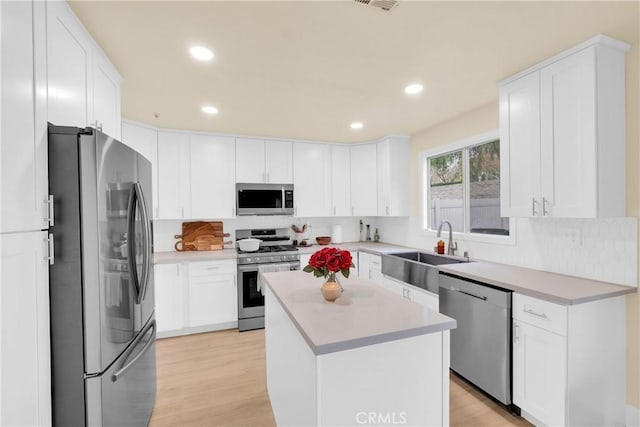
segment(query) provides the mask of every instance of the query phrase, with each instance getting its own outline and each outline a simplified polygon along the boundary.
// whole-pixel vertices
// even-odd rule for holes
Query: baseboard
[[[208,325],[196,327],[188,327],[180,329],[159,332],[156,334],[156,338],[160,339],[192,334],[203,333],[236,328],[239,326],[237,321],[232,322],[228,322],[212,325]]]
[[[640,426],[640,409],[635,407],[631,405],[627,405],[626,408],[626,426],[629,427],[636,427]]]

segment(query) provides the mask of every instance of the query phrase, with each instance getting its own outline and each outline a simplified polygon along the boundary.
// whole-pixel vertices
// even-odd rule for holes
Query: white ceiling
[[[70,2],[72,8],[123,75],[122,98],[123,117],[160,127],[310,140],[351,142],[370,140],[389,134],[411,134],[497,99],[496,82],[600,32],[635,45],[639,39],[639,2],[481,2],[434,2],[402,1],[390,12],[346,1],[199,1],[82,1]],[[186,51],[193,43],[209,46],[215,53],[214,61],[204,64],[193,60]],[[426,90],[419,96],[407,97],[402,89],[411,82],[422,82]],[[205,104],[215,105],[221,112],[215,117],[206,117],[199,109]],[[364,128],[356,131],[349,128],[351,121],[363,121]]]

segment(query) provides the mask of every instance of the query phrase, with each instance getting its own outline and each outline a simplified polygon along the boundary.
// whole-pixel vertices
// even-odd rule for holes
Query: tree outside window
[[[500,145],[498,139],[489,142],[467,147],[463,149],[428,158],[429,173],[427,223],[430,229],[437,229],[442,220],[450,220],[454,231],[509,236],[509,219],[500,217]]]

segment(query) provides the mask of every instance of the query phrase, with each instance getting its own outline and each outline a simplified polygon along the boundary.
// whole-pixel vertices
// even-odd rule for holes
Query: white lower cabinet
[[[237,321],[237,294],[236,265],[235,261],[216,261],[214,262],[193,262],[189,264],[189,307],[188,314],[190,327],[227,323]]]
[[[301,270],[308,264],[311,257],[312,253],[307,253],[309,254],[300,254],[300,268]]]
[[[403,297],[435,311],[439,311],[439,299],[438,295],[423,290],[416,287],[385,276],[383,276],[380,284],[385,288]]]
[[[42,426],[51,425],[51,389],[48,263],[45,257],[47,245],[47,232],[35,232],[0,235],[0,270],[1,274],[0,305],[0,426]]]
[[[155,314],[158,332],[162,332],[182,329],[185,325],[184,320],[185,316],[184,301],[184,291],[185,287],[184,282],[183,264],[161,264],[155,265]]]
[[[537,425],[564,425],[571,426],[594,425],[625,425],[626,378],[625,345],[625,297],[618,297],[566,306],[514,293],[512,304],[513,328],[513,401],[521,409],[523,417]]]
[[[513,358],[514,363],[513,376],[513,400],[516,405],[547,425],[564,425],[566,382],[566,337],[562,336],[514,319],[513,324],[514,329]]]
[[[158,327],[158,338],[232,328],[237,326],[237,285],[236,264],[235,260],[221,260],[219,261],[205,261],[163,264],[155,265],[156,315],[156,320]]]
[[[358,276],[365,279],[380,283],[383,277],[381,271],[381,256],[364,252],[358,252],[357,258],[358,260]]]

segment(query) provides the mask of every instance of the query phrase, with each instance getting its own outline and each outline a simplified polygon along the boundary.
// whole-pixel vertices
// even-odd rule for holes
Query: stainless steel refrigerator
[[[59,426],[144,426],[148,424],[155,401],[156,383],[154,296],[152,257],[152,223],[148,208],[151,204],[151,166],[148,160],[132,149],[96,129],[54,126],[49,124],[48,144],[50,193],[54,196],[54,223],[50,230],[53,235],[55,262],[50,268],[50,306],[51,320],[53,424]]]

